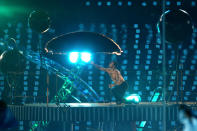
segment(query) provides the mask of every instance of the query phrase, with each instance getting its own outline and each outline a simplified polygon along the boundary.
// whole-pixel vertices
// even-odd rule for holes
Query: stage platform
[[[58,105],[55,103],[47,103],[49,104],[44,103],[26,104],[23,106],[42,106],[55,107],[64,106],[66,105],[72,107],[112,107],[127,106],[141,106],[145,105],[146,106],[151,105],[155,105],[162,106],[163,104],[163,102],[148,102],[132,103],[123,103],[120,105],[118,105],[114,102],[110,102],[112,103],[59,103],[59,105]],[[197,102],[183,102],[185,103],[181,102],[170,102],[166,103],[167,106],[174,105],[186,104],[187,105],[194,106],[196,105],[197,107]]]
[[[96,121],[100,122],[105,121],[155,121],[161,121],[163,116],[163,103],[159,102],[152,103],[150,102],[142,102],[138,104],[126,104],[116,105],[116,103],[58,103],[60,104],[50,103],[47,104],[45,103],[28,104],[22,105],[10,105],[8,106],[15,116],[17,120],[24,121],[65,121],[69,122],[84,121]],[[197,103],[195,102],[191,102],[183,103],[169,102],[171,103],[166,103],[165,107],[166,109],[166,114],[167,120],[177,120],[178,116],[179,108],[179,104],[186,104],[190,106],[193,110],[197,110]]]

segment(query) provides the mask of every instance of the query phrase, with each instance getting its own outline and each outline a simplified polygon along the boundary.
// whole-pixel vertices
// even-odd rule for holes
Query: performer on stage
[[[119,104],[121,104],[126,90],[127,90],[128,86],[126,82],[120,72],[117,68],[117,63],[113,61],[110,63],[108,68],[104,68],[98,65],[93,62],[91,62],[91,64],[100,70],[103,71],[107,72],[111,78],[113,82],[113,83],[109,85],[109,88],[111,88],[111,90],[116,99],[116,103]]]

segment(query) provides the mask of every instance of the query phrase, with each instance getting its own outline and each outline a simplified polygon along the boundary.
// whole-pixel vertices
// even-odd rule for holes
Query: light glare
[[[69,58],[70,62],[75,63],[78,61],[79,53],[77,52],[72,52],[69,54]]]
[[[81,52],[81,60],[85,62],[89,62],[91,59],[91,54],[87,52],[83,52],[82,54]]]
[[[137,94],[132,94],[130,95],[125,98],[127,102],[128,101],[132,101],[138,103],[141,101],[141,97]]]

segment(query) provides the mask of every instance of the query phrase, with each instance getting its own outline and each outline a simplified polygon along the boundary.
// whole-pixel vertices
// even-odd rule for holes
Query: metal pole
[[[166,34],[165,29],[165,15],[163,15],[162,28],[162,44],[163,50],[162,48],[163,52],[163,62],[162,67],[163,65],[162,69],[163,79],[163,91],[162,89],[163,95],[162,93],[163,97],[163,131],[166,131],[166,84],[167,86],[166,81],[166,52],[165,37],[166,39],[165,32]],[[163,0],[162,7],[162,14],[164,14],[166,9],[166,0]]]
[[[74,124],[72,122],[70,125],[70,131],[74,131]]]
[[[66,124],[67,123],[63,122],[63,128],[62,126],[63,130],[64,131],[66,131]]]

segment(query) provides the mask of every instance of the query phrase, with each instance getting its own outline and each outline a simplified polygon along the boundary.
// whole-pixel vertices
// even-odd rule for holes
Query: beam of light
[[[71,52],[69,55],[69,59],[71,63],[76,63],[77,62],[79,57],[79,53],[77,52]]]
[[[13,16],[17,14],[15,13],[25,13],[23,12],[27,11],[27,9],[21,6],[16,6],[4,5],[0,5],[0,16],[3,17],[1,16],[5,17],[4,16],[9,17],[13,17]]]
[[[82,52],[81,55],[81,60],[87,63],[88,62],[91,60],[91,54],[87,52]]]

